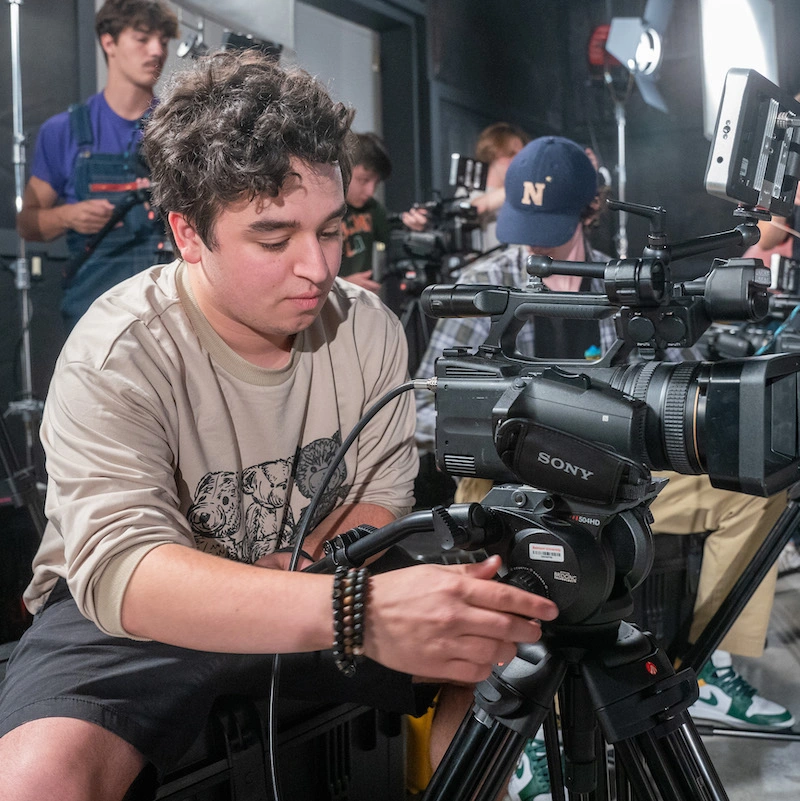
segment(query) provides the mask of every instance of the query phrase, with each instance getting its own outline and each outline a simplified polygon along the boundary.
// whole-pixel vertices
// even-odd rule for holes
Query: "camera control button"
[[[633,337],[636,342],[649,342],[655,334],[655,328],[651,320],[647,318],[638,316],[630,320],[628,326],[628,332],[629,336]]]

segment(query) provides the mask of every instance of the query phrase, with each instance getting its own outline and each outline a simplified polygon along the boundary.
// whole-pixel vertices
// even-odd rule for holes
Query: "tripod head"
[[[634,611],[631,591],[643,581],[652,567],[653,549],[648,506],[667,480],[657,479],[650,483],[646,496],[641,500],[602,505],[555,496],[523,485],[503,485],[492,489],[482,503],[502,529],[503,535],[497,545],[486,549],[491,553],[501,553],[505,568],[503,581],[550,599],[559,607],[559,618],[543,626],[550,632],[566,627],[616,624]]]
[[[556,628],[617,623],[634,610],[630,592],[644,580],[654,561],[648,506],[666,483],[666,479],[652,479],[647,471],[637,471],[627,459],[608,453],[607,458],[621,461],[612,501],[604,503],[538,490],[524,484],[510,484],[494,487],[480,503],[460,504],[411,514],[380,529],[362,525],[325,543],[325,557],[308,569],[312,572],[331,572],[340,566],[361,566],[368,558],[419,532],[427,532],[444,552],[455,549],[466,551],[480,550],[504,557],[503,581],[552,600],[559,606],[559,619],[551,625]]]

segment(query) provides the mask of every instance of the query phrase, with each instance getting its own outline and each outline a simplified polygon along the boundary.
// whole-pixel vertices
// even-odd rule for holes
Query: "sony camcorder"
[[[717,361],[666,361],[669,349],[692,347],[714,321],[757,321],[769,313],[770,273],[759,259],[716,260],[706,273],[676,279],[673,262],[729,244],[750,245],[758,240],[757,222],[773,213],[785,215],[792,209],[800,170],[800,103],[752,70],[729,71],[706,172],[706,190],[737,203],[735,229],[672,245],[666,241],[664,209],[618,203],[612,205],[650,218],[648,243],[641,258],[614,260],[604,265],[554,262],[547,257],[533,256],[528,261],[529,282],[524,288],[468,285],[427,286],[420,299],[425,311],[433,317],[490,317],[491,329],[485,342],[475,350],[447,349],[438,360],[429,388],[436,392],[436,456],[439,467],[449,474],[524,483],[542,490],[603,505],[618,501],[642,466],[691,474],[708,473],[713,486],[767,496],[800,480],[800,381],[800,355],[794,353]],[[598,361],[550,361],[523,356],[516,347],[518,331],[536,315],[574,319],[613,319],[618,342]],[[547,290],[541,279],[548,274],[588,275],[603,279],[605,293],[566,293]]]

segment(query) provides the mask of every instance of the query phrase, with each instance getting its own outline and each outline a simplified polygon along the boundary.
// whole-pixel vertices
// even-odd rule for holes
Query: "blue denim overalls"
[[[110,288],[153,264],[167,262],[173,258],[171,245],[160,218],[141,201],[129,208],[121,223],[106,234],[91,254],[72,275],[66,275],[61,311],[69,330],[97,297]],[[85,104],[75,104],[69,108],[71,130],[79,149],[73,168],[74,187],[78,200],[106,199],[118,206],[137,190],[137,179],[148,178],[148,169],[138,153],[138,128],[126,153],[95,153],[90,150],[93,140],[88,109]],[[91,237],[68,230],[67,243],[71,257],[75,258],[84,252]]]

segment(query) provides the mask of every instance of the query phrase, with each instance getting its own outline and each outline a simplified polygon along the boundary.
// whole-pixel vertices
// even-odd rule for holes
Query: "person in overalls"
[[[28,241],[50,241],[66,233],[70,257],[65,266],[61,312],[68,332],[101,293],[152,264],[172,260],[172,251],[162,222],[148,204],[148,170],[139,153],[142,125],[155,103],[153,91],[166,59],[168,41],[178,36],[177,16],[159,0],[108,0],[96,14],[95,29],[109,69],[105,90],[47,120],[39,131],[31,173],[17,220],[18,234]]]

